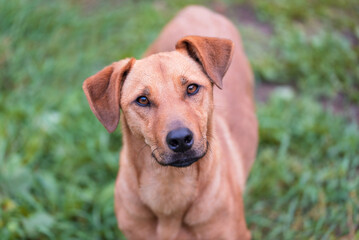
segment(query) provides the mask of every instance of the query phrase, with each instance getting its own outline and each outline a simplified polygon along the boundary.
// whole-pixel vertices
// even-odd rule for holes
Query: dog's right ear
[[[119,122],[120,110],[120,89],[122,84],[129,72],[135,60],[134,58],[128,58],[114,63],[106,67],[94,75],[86,79],[83,84],[83,89],[84,91],[91,109],[100,122],[101,122],[110,134],[117,128]]]
[[[186,54],[189,56],[201,65],[202,65],[204,71],[215,85],[221,89],[222,89],[222,80],[231,63],[232,58],[234,50],[234,44],[231,40],[222,38],[209,37],[195,36],[186,36],[179,40],[176,45],[176,50]]]

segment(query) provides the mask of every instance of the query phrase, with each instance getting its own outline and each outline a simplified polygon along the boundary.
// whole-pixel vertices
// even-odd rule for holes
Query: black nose
[[[184,152],[188,150],[192,147],[193,143],[193,133],[187,128],[179,128],[169,132],[166,138],[166,142],[167,142],[169,148],[175,152]]]

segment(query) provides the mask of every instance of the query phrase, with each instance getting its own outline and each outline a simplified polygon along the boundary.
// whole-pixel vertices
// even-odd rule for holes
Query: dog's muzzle
[[[154,158],[160,165],[165,166],[169,166],[181,168],[188,167],[202,158],[206,155],[208,148],[208,142],[207,142],[204,150],[200,151],[199,150],[191,149],[185,152],[177,152],[168,154],[164,154],[160,156],[156,156],[153,151],[152,155]]]

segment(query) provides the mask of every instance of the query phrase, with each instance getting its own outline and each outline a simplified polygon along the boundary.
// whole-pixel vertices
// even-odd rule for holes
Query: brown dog
[[[247,229],[245,221],[242,196],[247,176],[255,158],[257,143],[257,123],[253,98],[253,77],[236,28],[225,18],[202,7],[191,6],[180,12],[164,29],[159,37],[146,53],[146,58],[140,60],[126,59],[113,63],[85,81],[83,87],[92,111],[109,132],[116,130],[120,117],[120,108],[122,109],[121,124],[123,135],[123,145],[120,157],[120,169],[115,188],[115,209],[119,227],[128,239],[250,239],[250,233]],[[222,91],[214,87],[222,88],[222,77],[225,86]]]

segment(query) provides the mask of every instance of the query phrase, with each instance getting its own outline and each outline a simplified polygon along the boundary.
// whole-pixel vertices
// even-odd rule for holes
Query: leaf
[[[37,213],[31,215],[23,220],[23,223],[25,231],[30,237],[34,237],[38,236],[40,232],[49,232],[50,229],[54,223],[54,219],[52,216],[45,212],[35,212]]]

